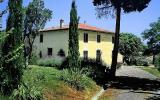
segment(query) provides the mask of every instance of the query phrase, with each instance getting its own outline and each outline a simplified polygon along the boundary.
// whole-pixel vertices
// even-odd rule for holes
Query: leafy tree
[[[23,71],[23,64],[24,66],[23,59],[23,50],[22,33],[22,16],[23,18],[22,9],[22,0],[9,0],[8,3],[9,9],[9,13],[7,23],[6,32],[6,36],[7,36],[5,40],[3,45],[2,46],[2,59],[3,59],[1,63],[2,63],[2,67],[0,69],[1,70],[0,77],[0,84],[1,92],[4,94],[10,94],[13,90],[13,89],[17,88],[19,83],[20,83]],[[8,33],[7,32],[11,30],[13,31]]]
[[[1,50],[2,46],[1,48],[2,40],[3,40],[5,36],[3,35],[5,35],[3,31],[2,33],[2,16],[7,13],[7,10],[9,9],[2,10],[4,9],[0,9],[0,58],[1,56]],[[2,1],[4,0],[0,0],[0,3],[4,2]]]
[[[24,25],[24,29],[25,45],[26,43],[25,50],[25,56],[26,60],[28,60],[28,58],[30,58],[32,54],[31,54],[32,52],[33,44],[36,37],[40,32],[40,29],[43,29],[47,21],[51,19],[52,17],[52,11],[48,9],[46,9],[44,5],[44,1],[42,0],[33,0],[33,1],[29,3],[28,7],[26,9],[25,16]],[[29,61],[25,61],[27,62]]]
[[[160,54],[158,54],[155,60],[155,65],[154,63],[155,67],[157,67],[160,72]]]
[[[2,17],[2,15],[6,13],[8,9],[2,10],[1,8],[0,10],[0,17]],[[0,1],[1,4],[3,1]]]
[[[152,53],[153,57],[153,65],[155,61],[155,55],[157,55],[160,51],[160,17],[157,22],[154,22],[150,24],[150,29],[145,30],[142,34],[143,37],[146,41],[147,39],[148,50],[146,50],[146,52],[151,53]]]
[[[8,9],[2,10],[1,8],[0,10],[0,33],[2,30],[1,31],[2,27],[2,16],[6,13]],[[3,1],[0,1],[1,4]]]
[[[141,52],[143,48],[143,47],[140,37],[139,39],[136,35],[129,33],[121,33],[120,36],[119,51],[123,56],[125,58],[123,60],[127,63],[129,63],[130,59],[131,56],[135,56],[139,54],[139,52]]]
[[[69,63],[69,67],[79,67],[80,62],[79,59],[79,54],[80,56],[79,51],[79,39],[78,28],[79,18],[77,16],[77,10],[76,5],[74,0],[72,3],[70,14],[70,18],[69,31],[69,48],[68,55]]]
[[[151,0],[94,0],[93,2],[94,6],[96,6],[97,7],[98,17],[106,16],[109,15],[114,16],[115,14],[116,18],[116,21],[115,36],[114,46],[112,56],[111,72],[111,76],[115,76],[117,61],[118,52],[119,44],[120,26],[121,12],[123,11],[125,13],[129,13],[134,11],[138,11],[139,12],[146,8]]]
[[[7,9],[4,10],[0,9],[0,68],[2,65],[1,61],[2,55],[1,56],[2,50],[1,52],[2,48],[2,44],[5,38],[6,37],[5,32],[2,31],[2,17],[7,11]],[[0,3],[4,2],[2,1],[4,0],[0,0]]]

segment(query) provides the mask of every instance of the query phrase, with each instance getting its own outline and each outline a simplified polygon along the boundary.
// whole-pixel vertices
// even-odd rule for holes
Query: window
[[[83,51],[83,55],[85,61],[86,60],[88,59],[88,51]]]
[[[115,39],[115,37],[112,37],[112,43],[114,43]]]
[[[52,48],[48,48],[48,56],[52,56]]]
[[[97,35],[97,43],[100,43],[101,41],[101,35]]]
[[[98,50],[96,52],[96,60],[99,61],[101,60],[101,52],[102,51]]]
[[[41,33],[40,38],[40,43],[43,43],[43,35]]]
[[[42,58],[42,51],[39,52],[39,57]]]
[[[88,34],[86,33],[84,33],[84,42],[87,43],[88,43]]]

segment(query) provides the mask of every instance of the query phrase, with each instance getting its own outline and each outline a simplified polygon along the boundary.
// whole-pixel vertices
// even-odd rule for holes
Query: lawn
[[[3,97],[0,93],[0,100],[8,100],[9,98],[10,97],[4,96]]]
[[[72,100],[70,99],[79,100],[90,100],[93,95],[99,90],[99,86],[97,86],[95,82],[92,79],[88,78],[89,81],[91,85],[87,87],[88,88],[82,91],[78,91],[75,89],[70,87],[69,85],[58,79],[58,77],[61,73],[61,71],[56,69],[52,67],[44,67],[33,65],[31,66],[29,66],[29,68],[25,70],[23,77],[23,81],[28,84],[31,85],[36,85],[36,87],[42,88],[42,89],[44,100]],[[8,98],[0,95],[0,100],[7,100]]]
[[[160,77],[160,72],[157,68],[151,67],[143,67],[142,69],[158,77]]]

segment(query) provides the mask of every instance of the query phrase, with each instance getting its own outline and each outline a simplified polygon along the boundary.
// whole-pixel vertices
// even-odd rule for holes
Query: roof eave
[[[106,31],[94,30],[87,29],[79,28],[79,30],[84,30],[89,31],[98,32],[109,33],[114,34],[114,32]],[[66,30],[70,28],[61,28],[63,29],[59,29],[49,30],[40,30],[40,32],[46,32],[53,31]]]

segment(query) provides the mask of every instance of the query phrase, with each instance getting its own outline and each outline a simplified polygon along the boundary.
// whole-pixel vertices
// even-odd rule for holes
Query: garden
[[[75,0],[72,1],[71,6],[70,12],[69,31],[68,50],[68,54],[65,59],[53,58],[45,58],[39,59],[36,54],[35,56],[33,51],[34,47],[33,45],[36,37],[40,34],[40,30],[44,28],[47,22],[51,20],[53,12],[49,9],[45,8],[44,0],[34,0],[25,7],[23,7],[23,0],[9,0],[6,9],[0,13],[0,18],[2,18],[7,12],[8,16],[6,20],[6,27],[2,31],[2,27],[0,27],[0,95],[0,99],[5,100],[74,100],[90,100],[101,88],[106,89],[110,87],[119,89],[146,90],[151,91],[157,89],[159,89],[160,85],[158,80],[143,79],[132,77],[122,77],[116,76],[116,71],[120,68],[122,64],[129,66],[138,66],[142,69],[160,78],[160,18],[156,21],[150,24],[150,28],[147,29],[141,34],[143,39],[147,41],[146,43],[143,43],[140,37],[137,36],[132,33],[120,33],[121,16],[122,12],[125,14],[136,11],[140,12],[147,8],[151,0],[137,0],[137,2],[134,0],[122,0],[118,1],[112,0],[93,0],[93,5],[96,9],[98,18],[107,17],[107,16],[116,17],[116,22],[114,40],[111,65],[108,65],[103,62],[103,60],[98,60],[94,58],[88,58],[86,59],[80,58],[79,47],[79,40],[78,25],[80,20],[77,9],[76,2]],[[123,62],[117,62],[118,52],[123,56]],[[4,2],[3,0],[0,0],[0,4]],[[42,56],[41,52],[39,55]],[[62,54],[62,51],[59,53]],[[65,56],[64,54],[61,56]]]

